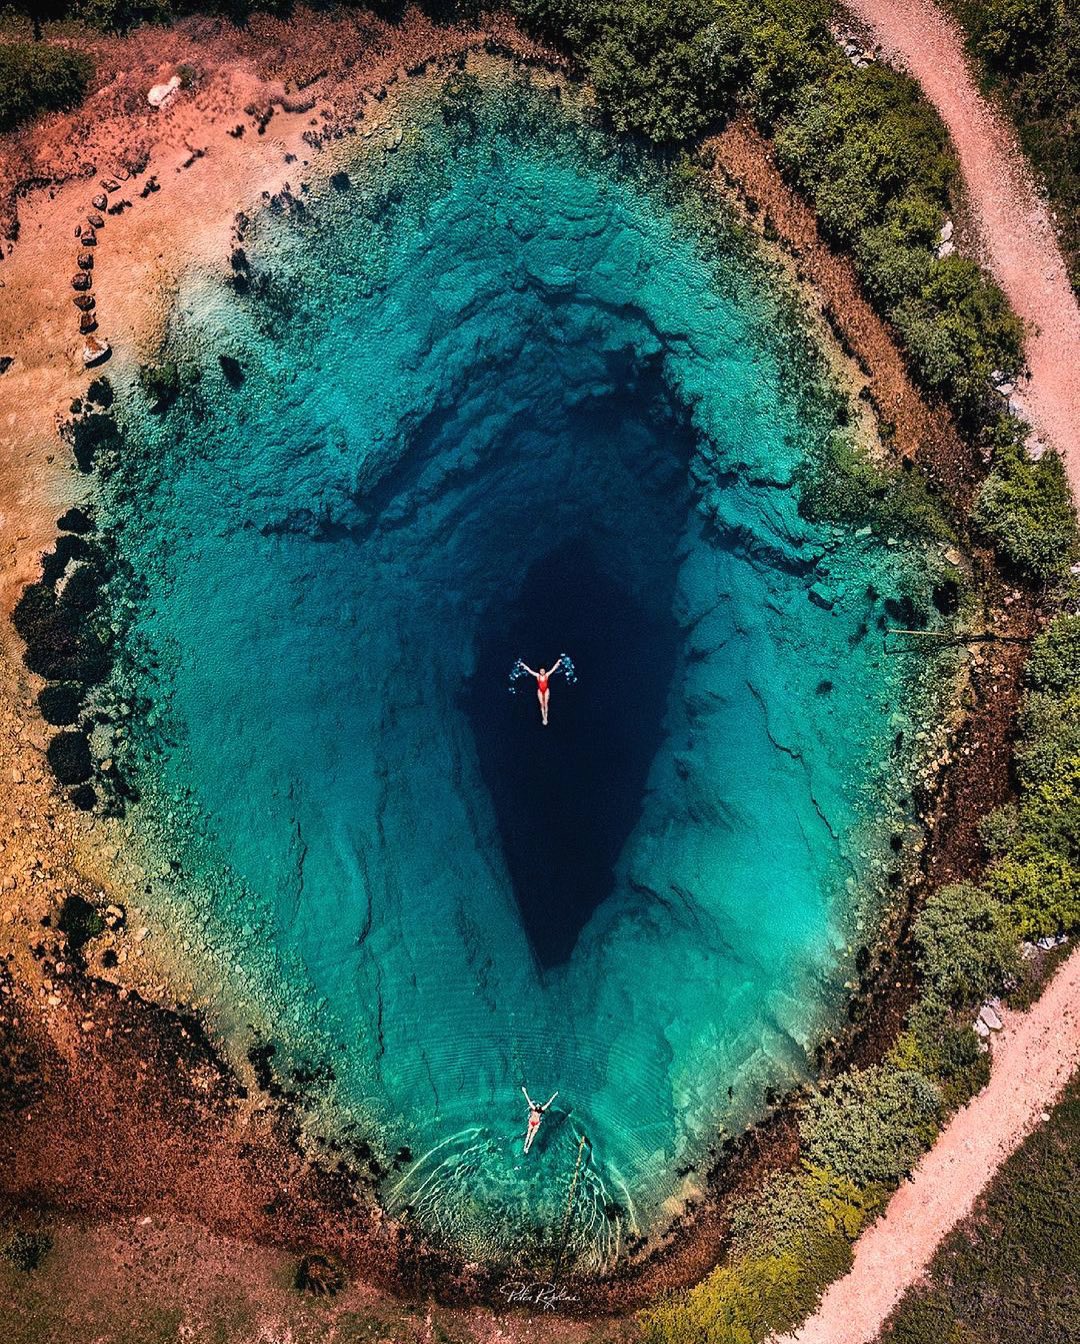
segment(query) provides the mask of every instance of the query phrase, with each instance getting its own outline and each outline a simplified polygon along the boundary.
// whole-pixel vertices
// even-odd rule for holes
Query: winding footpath
[[[911,73],[941,115],[957,152],[982,258],[1030,331],[1024,347],[1031,380],[1019,387],[1014,400],[1038,433],[1064,456],[1075,499],[1080,497],[1080,314],[1047,210],[1009,127],[980,94],[964,56],[962,35],[953,21],[928,0],[844,0],[847,10],[870,29],[890,63]]]
[[[1034,1006],[1025,1013],[1003,1011],[1003,1030],[994,1038],[990,1083],[964,1108],[956,1114],[915,1169],[913,1177],[895,1193],[884,1215],[858,1239],[852,1270],[828,1288],[817,1311],[800,1330],[773,1344],[871,1344],[906,1290],[921,1278],[942,1238],[967,1214],[998,1168],[1039,1121],[1080,1065],[1080,951],[1077,947],[1059,969]]]

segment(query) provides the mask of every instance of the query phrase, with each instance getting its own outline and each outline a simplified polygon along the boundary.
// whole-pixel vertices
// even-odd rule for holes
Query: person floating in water
[[[557,1091],[542,1105],[535,1103],[529,1096],[523,1084],[522,1090],[529,1108],[529,1113],[523,1151],[528,1154],[541,1124],[544,1114],[558,1095]]]
[[[547,726],[550,689],[550,679],[558,673],[564,676],[570,685],[576,681],[576,670],[572,660],[566,653],[562,653],[550,669],[540,668],[538,672],[519,659],[511,670],[509,690],[516,693],[518,680],[526,676],[532,676],[537,682],[537,692],[543,724]]]
[[[541,712],[543,725],[548,726],[549,702],[549,679],[559,670],[562,661],[561,656],[549,671],[542,667],[537,672],[523,663],[521,664],[525,671],[537,680],[537,691]]]

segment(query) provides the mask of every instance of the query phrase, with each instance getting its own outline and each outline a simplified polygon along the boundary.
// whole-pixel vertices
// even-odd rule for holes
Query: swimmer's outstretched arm
[[[553,674],[560,667],[562,659],[561,655],[551,667],[550,672]]]
[[[540,1109],[543,1113],[547,1110],[558,1095],[559,1095],[557,1090]]]
[[[532,1101],[524,1085],[522,1085],[521,1089],[530,1108],[533,1108],[535,1104]]]
[[[521,666],[526,672],[535,677],[538,678],[538,673],[530,667],[522,662],[524,661],[519,660]]]

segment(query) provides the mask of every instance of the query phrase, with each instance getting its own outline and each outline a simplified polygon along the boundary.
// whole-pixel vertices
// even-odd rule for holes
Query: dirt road
[[[884,1321],[907,1289],[922,1275],[942,1238],[970,1211],[977,1197],[1000,1166],[1053,1103],[1072,1073],[1080,1066],[1080,951],[1078,947],[1061,967],[1036,1004],[1024,1014],[1004,1012],[1004,1027],[993,1042],[992,1078],[986,1088],[953,1118],[915,1170],[914,1179],[898,1189],[883,1216],[858,1241],[852,1270],[828,1289],[818,1310],[800,1330],[774,1344],[868,1344],[876,1338]]]
[[[1064,455],[1074,496],[1080,499],[1080,309],[1072,292],[1048,212],[1016,143],[1014,133],[981,97],[964,56],[960,29],[929,0],[844,0],[849,11],[871,29],[891,62],[915,77],[940,114],[953,140],[978,234],[981,257],[1031,330],[1024,348],[1031,377],[1016,393],[1017,402],[1038,433]]]

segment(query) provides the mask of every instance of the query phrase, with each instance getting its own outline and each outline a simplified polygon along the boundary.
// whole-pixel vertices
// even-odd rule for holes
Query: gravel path
[[[849,11],[871,29],[889,61],[913,74],[944,120],[958,155],[983,258],[1015,309],[1031,328],[1024,350],[1032,377],[1016,393],[1017,406],[1040,434],[1064,455],[1075,498],[1080,498],[1080,315],[1048,213],[1010,130],[981,96],[965,61],[960,30],[929,0],[844,0]]]
[[[896,1192],[883,1216],[858,1241],[852,1270],[828,1289],[818,1310],[800,1330],[774,1344],[867,1344],[876,1339],[884,1322],[907,1289],[921,1277],[942,1238],[965,1216],[1002,1162],[1017,1148],[1080,1065],[1080,950],[1075,949],[1033,1007],[1025,1013],[1003,1012],[1004,1028],[993,1041],[992,1077],[987,1087],[953,1118],[908,1181]]]

